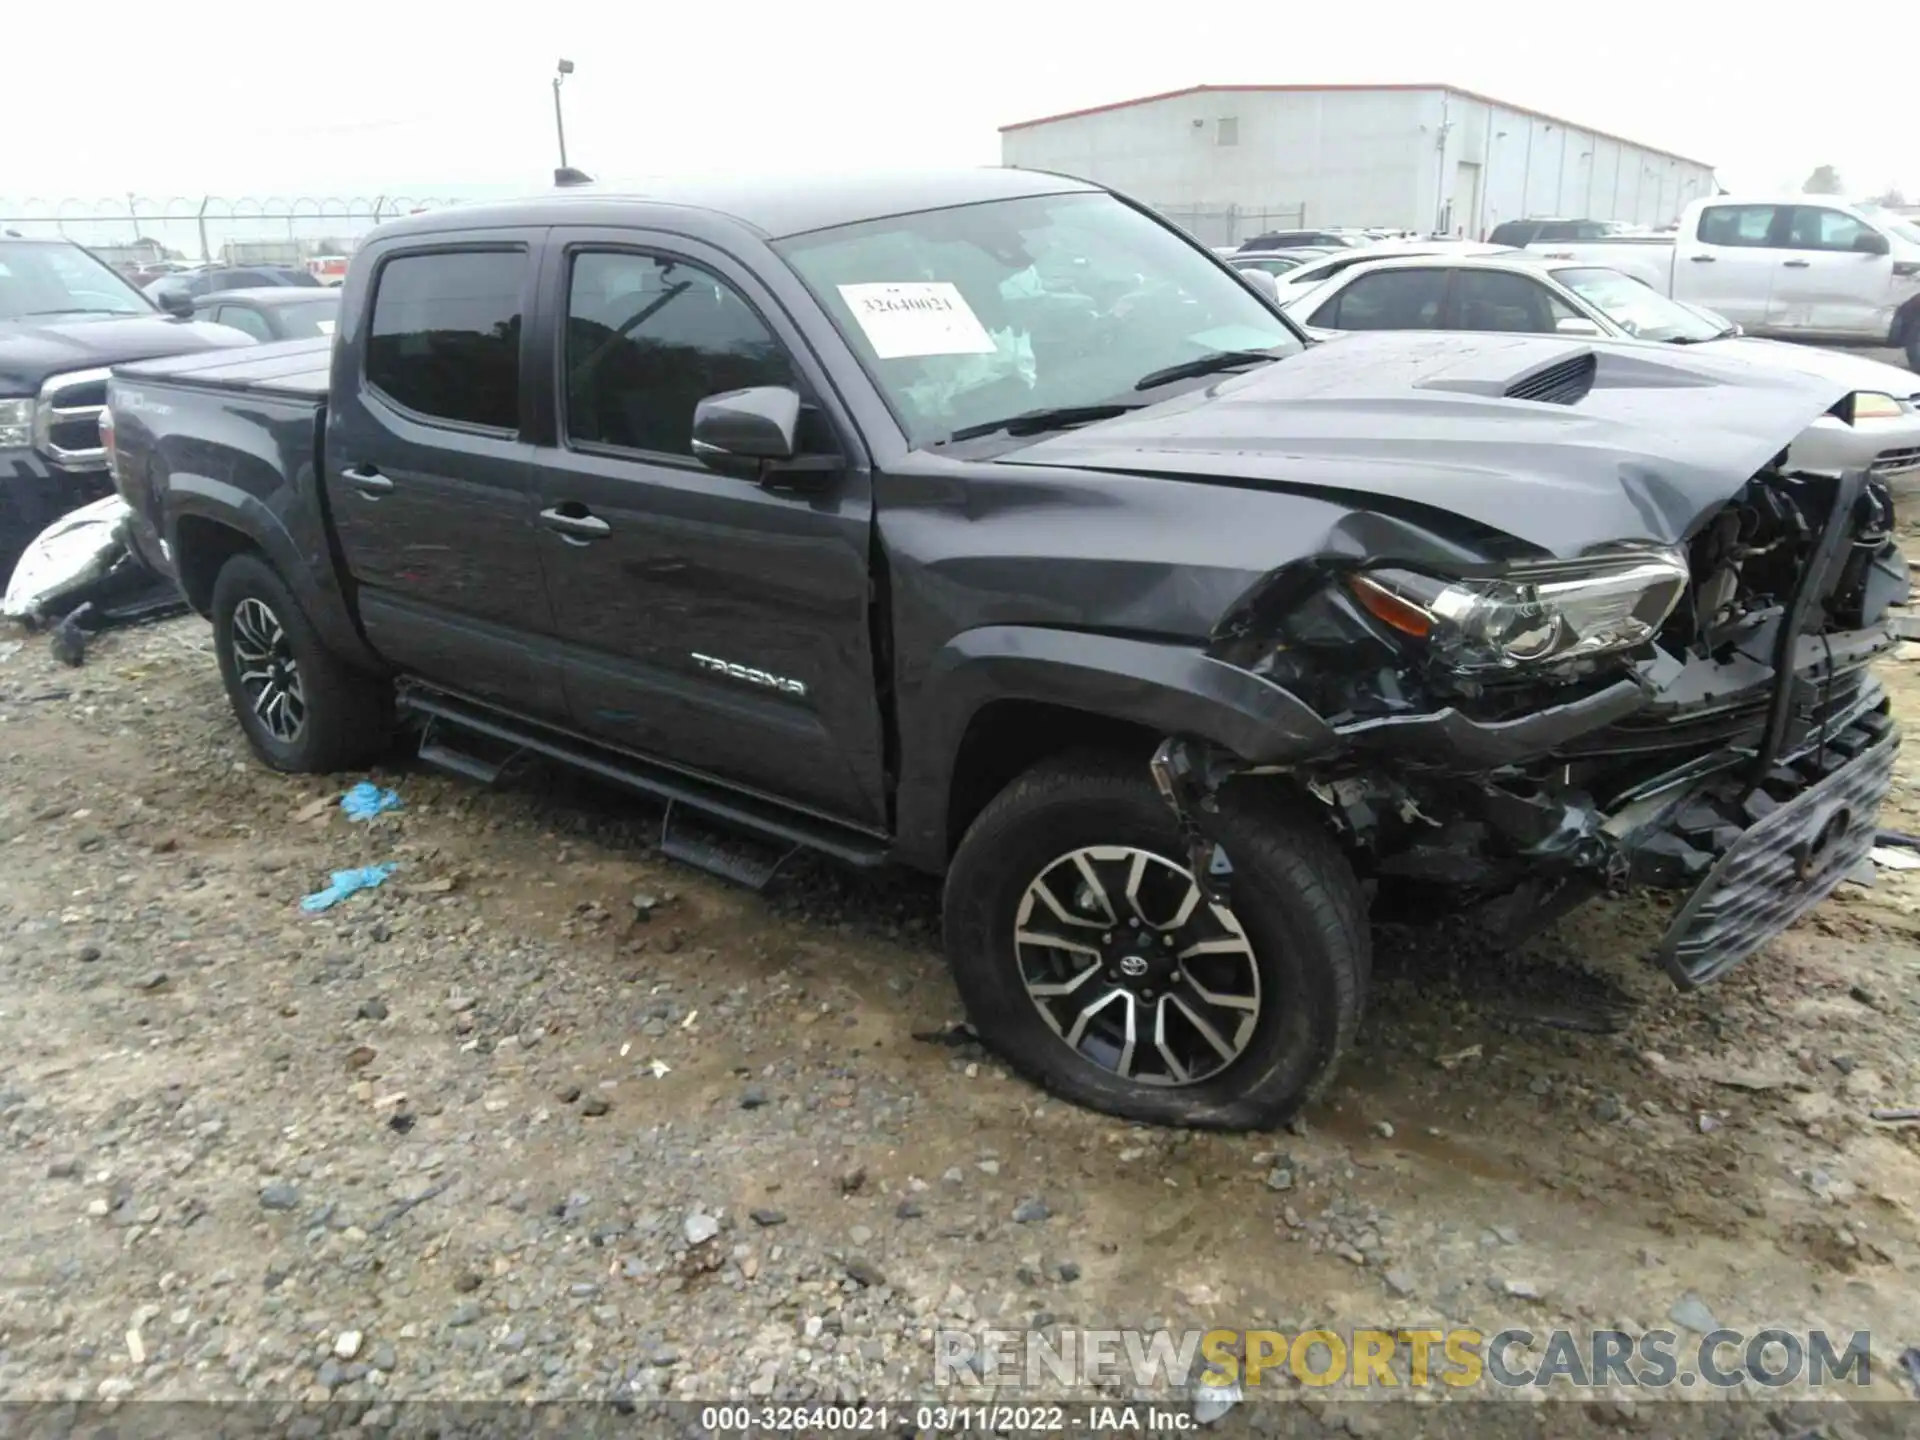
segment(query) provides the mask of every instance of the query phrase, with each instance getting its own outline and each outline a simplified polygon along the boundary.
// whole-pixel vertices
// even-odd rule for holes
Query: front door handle
[[[605,521],[575,506],[578,513],[569,513],[569,507],[553,507],[539,513],[543,524],[567,538],[580,541],[603,538],[611,534],[611,526]]]
[[[1810,262],[1803,259],[1790,259],[1783,262],[1783,266],[1789,268],[1809,268]]]
[[[341,478],[354,486],[367,498],[374,498],[391,492],[394,488],[392,480],[372,470],[364,470],[348,467],[340,472]]]
[[[1714,263],[1717,257],[1705,254],[1694,254],[1689,259],[1694,263]]]

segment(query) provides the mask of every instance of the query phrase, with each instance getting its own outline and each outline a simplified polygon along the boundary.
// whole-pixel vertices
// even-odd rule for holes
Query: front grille
[[[1875,842],[1877,815],[1891,785],[1899,733],[1884,709],[1864,715],[1811,760],[1794,770],[1776,769],[1753,791],[1733,777],[1694,796],[1675,823],[1690,824],[1709,849],[1700,859],[1712,867],[1684,905],[1660,944],[1660,956],[1676,984],[1687,990],[1718,977],[1818,903],[1863,862]],[[1712,854],[1722,831],[1734,838],[1713,864]]]
[[[1597,357],[1590,351],[1565,361],[1555,363],[1517,381],[1504,392],[1506,398],[1518,399],[1551,404],[1572,405],[1585,398],[1592,388],[1597,368]]]
[[[1920,470],[1920,446],[1894,448],[1881,451],[1870,464],[1870,472],[1877,477],[1887,478]]]
[[[109,370],[94,369],[51,376],[41,387],[35,412],[34,429],[35,446],[53,468],[68,471],[91,471],[105,468],[104,450],[99,435],[99,418],[105,407]]]
[[[1757,689],[1731,704],[1691,714],[1676,714],[1656,704],[1590,736],[1584,736],[1557,753],[1568,759],[1652,754],[1728,747],[1751,749],[1763,734],[1770,707],[1771,690]],[[1782,748],[1789,755],[1816,742],[1822,732],[1857,708],[1869,672],[1862,667],[1838,673],[1828,685],[1799,676],[1800,689]]]

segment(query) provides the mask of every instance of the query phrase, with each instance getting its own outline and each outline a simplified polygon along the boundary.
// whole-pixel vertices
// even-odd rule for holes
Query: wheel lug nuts
[[[1136,917],[1129,919],[1129,925],[1133,928],[1139,928],[1141,921]]]
[[[1111,933],[1104,933],[1102,939],[1104,943],[1111,944],[1113,940],[1113,937]]]

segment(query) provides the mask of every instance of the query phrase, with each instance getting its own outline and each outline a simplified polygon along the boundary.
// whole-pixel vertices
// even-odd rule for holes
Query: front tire
[[[1362,896],[1350,866],[1323,830],[1264,787],[1235,784],[1222,791],[1217,835],[1233,866],[1230,911],[1209,905],[1193,884],[1177,825],[1140,762],[1101,755],[1047,760],[1009,785],[973,822],[954,857],[945,889],[945,947],[971,1022],[981,1037],[1027,1077],[1073,1102],[1136,1122],[1235,1130],[1278,1127],[1318,1095],[1358,1027],[1370,965],[1370,937]]]
[[[244,553],[230,557],[215,580],[211,606],[218,663],[230,701],[254,754],[271,769],[288,773],[328,773],[358,766],[378,756],[392,737],[391,688],[351,667],[327,649],[281,577],[260,555]]]

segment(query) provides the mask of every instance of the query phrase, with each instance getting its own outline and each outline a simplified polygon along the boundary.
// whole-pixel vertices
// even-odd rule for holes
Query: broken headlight
[[[1399,633],[1425,641],[1435,660],[1460,672],[1504,671],[1630,649],[1651,639],[1682,596],[1690,575],[1684,553],[1679,549],[1653,548],[1619,552],[1602,559],[1515,568],[1494,579],[1450,580],[1391,568],[1351,574],[1347,585],[1368,613]]]

